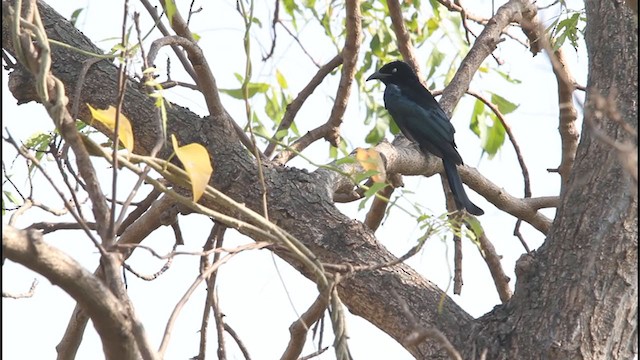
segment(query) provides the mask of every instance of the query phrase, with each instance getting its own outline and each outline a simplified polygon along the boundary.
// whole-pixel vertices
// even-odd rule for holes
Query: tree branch
[[[59,286],[79,303],[91,319],[101,339],[105,353],[107,359],[138,359],[138,353],[131,323],[128,312],[122,304],[100,280],[86,270],[73,259],[59,250],[45,243],[40,233],[35,230],[18,230],[9,226],[3,226],[3,254],[9,259],[21,264],[42,275],[54,284]]]
[[[337,67],[342,64],[343,58],[341,54],[338,54],[326,64],[319,68],[318,71],[305,87],[300,92],[296,98],[291,103],[287,105],[286,111],[284,115],[264,153],[269,158],[277,146],[278,134],[281,131],[289,128],[293,122],[298,112],[307,99],[321,83],[325,78],[329,74]],[[279,154],[277,158],[289,159],[291,155],[285,154]],[[280,163],[281,161],[275,160]]]
[[[346,30],[347,34],[344,47],[340,55],[342,62],[342,68],[341,77],[333,107],[329,117],[326,123],[310,131],[291,145],[291,149],[288,149],[280,153],[274,160],[278,164],[283,165],[312,143],[323,137],[333,146],[337,147],[340,141],[339,128],[342,122],[350,92],[351,87],[356,69],[356,63],[360,45],[361,33],[361,19],[359,1],[350,1],[346,3]]]
[[[455,106],[468,89],[472,78],[484,60],[492,54],[500,41],[500,36],[503,30],[513,21],[517,21],[526,16],[529,19],[534,19],[536,15],[535,7],[527,0],[511,0],[504,5],[501,6],[485,27],[476,40],[469,52],[461,63],[449,85],[444,89],[443,94],[439,102],[441,106],[447,115],[451,115]]]

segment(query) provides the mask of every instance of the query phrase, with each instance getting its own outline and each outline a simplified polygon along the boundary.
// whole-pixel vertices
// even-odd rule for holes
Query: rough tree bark
[[[628,178],[621,168],[613,150],[590,135],[588,128],[584,130],[569,185],[548,237],[539,251],[522,258],[518,265],[516,290],[512,299],[476,321],[434,285],[404,264],[354,275],[341,282],[339,289],[342,300],[352,313],[362,316],[400,342],[412,331],[395,296],[406,302],[420,326],[439,328],[466,359],[477,358],[486,349],[488,359],[577,359],[630,358],[637,350],[637,199],[631,194]],[[270,219],[299,239],[324,263],[360,265],[390,261],[396,258],[384,248],[366,226],[345,216],[331,202],[337,174],[324,170],[310,172],[266,164],[264,168]],[[619,90],[618,108],[624,119],[637,129],[637,22],[629,10],[609,0],[589,0],[587,4],[588,27],[586,35],[590,61],[587,106],[592,100],[592,88],[605,95],[612,89]],[[205,145],[217,164],[211,185],[253,209],[261,209],[262,200],[256,165],[241,145],[225,112],[202,118],[177,105],[169,110],[169,133],[175,133],[181,143],[198,142]],[[52,53],[52,72],[64,82],[70,102],[89,103],[104,108],[117,100],[116,67],[106,60],[90,67],[79,99],[74,96],[85,55],[54,46]],[[131,120],[136,140],[135,153],[149,154],[160,131],[154,122],[154,101],[138,90],[137,85],[129,82],[123,112]],[[39,7],[49,37],[89,51],[100,50],[52,9],[39,1]],[[29,75],[17,68],[11,75],[10,88],[21,104],[35,99]],[[427,341],[407,349],[419,359],[448,359],[437,343]],[[614,122],[605,122],[604,126],[610,136],[620,140],[625,134]],[[275,249],[276,253],[304,273],[303,269],[287,253]],[[3,48],[11,52],[11,43],[3,24]],[[427,162],[425,172],[437,172],[435,162]],[[80,105],[79,118],[90,118],[85,107]],[[167,149],[158,156],[168,156]],[[442,295],[446,300],[439,306]]]
[[[629,174],[623,170],[616,150],[594,137],[585,120],[567,193],[562,197],[552,229],[544,243],[533,255],[522,257],[516,267],[517,281],[514,296],[508,303],[479,319],[474,345],[478,349],[489,348],[489,359],[631,359],[637,352],[637,312],[638,298],[637,269],[638,233],[637,200]],[[622,119],[637,129],[638,59],[637,19],[628,8],[606,0],[587,0],[586,4],[587,16],[586,39],[589,61],[585,116],[594,118],[594,101],[597,96],[607,97],[614,90],[620,95],[614,100]],[[609,136],[619,141],[633,140],[612,118],[607,118],[600,124]]]

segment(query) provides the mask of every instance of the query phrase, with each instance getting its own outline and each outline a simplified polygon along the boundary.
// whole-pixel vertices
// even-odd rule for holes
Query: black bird
[[[466,194],[456,166],[464,164],[456,148],[454,137],[455,130],[447,116],[429,90],[424,87],[417,76],[408,64],[402,61],[394,61],[383,66],[376,72],[367,78],[367,81],[374,79],[382,81],[386,86],[384,93],[385,107],[405,136],[410,140],[416,142],[423,153],[428,152],[441,158],[448,182],[453,194],[458,209],[466,209],[470,214],[477,215],[485,214],[483,210],[471,202]]]

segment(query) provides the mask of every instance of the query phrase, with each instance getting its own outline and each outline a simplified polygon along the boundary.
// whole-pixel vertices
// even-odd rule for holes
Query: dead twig
[[[36,287],[38,284],[38,280],[34,279],[31,285],[29,290],[26,292],[15,294],[3,291],[2,292],[2,297],[5,298],[19,299],[28,298],[32,297],[35,293]]]

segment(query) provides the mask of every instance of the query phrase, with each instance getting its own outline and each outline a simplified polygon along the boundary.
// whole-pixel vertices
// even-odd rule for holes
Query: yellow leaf
[[[130,152],[132,152],[134,147],[134,139],[131,125],[128,119],[120,112],[119,122],[120,122],[119,126],[118,137],[123,146]],[[116,114],[116,109],[112,106],[105,110],[95,109],[87,103],[93,119],[103,124],[113,131],[115,130]]]
[[[178,145],[176,137],[172,134],[172,142],[174,150],[177,156],[182,163],[191,181],[194,200],[196,202],[200,199],[208,183],[213,170],[208,152],[205,147],[197,143],[193,143],[180,147]]]
[[[375,182],[381,183],[386,181],[386,171],[382,159],[380,155],[376,150],[372,149],[367,149],[358,148],[356,151],[356,158],[362,167],[367,171],[377,171],[378,173],[370,178]]]

